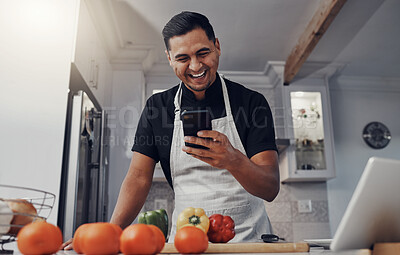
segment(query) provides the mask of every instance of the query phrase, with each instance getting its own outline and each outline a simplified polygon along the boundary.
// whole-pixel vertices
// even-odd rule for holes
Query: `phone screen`
[[[181,119],[183,123],[184,135],[187,136],[196,136],[197,138],[197,132],[201,130],[212,130],[211,120],[211,116],[208,110],[197,110],[195,111],[183,111],[181,114]],[[185,145],[191,147],[204,149],[208,149],[208,148],[200,145],[188,143],[185,142]]]

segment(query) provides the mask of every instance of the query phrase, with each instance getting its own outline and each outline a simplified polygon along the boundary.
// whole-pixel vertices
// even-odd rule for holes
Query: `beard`
[[[198,92],[204,91],[208,89],[211,85],[212,83],[210,82],[208,83],[206,84],[208,85],[201,87],[196,87],[189,84],[184,84],[187,86],[192,90]]]

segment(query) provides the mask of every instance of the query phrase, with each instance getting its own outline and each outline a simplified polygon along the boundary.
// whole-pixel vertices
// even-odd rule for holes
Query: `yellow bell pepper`
[[[197,227],[201,229],[207,234],[209,227],[209,219],[202,208],[199,208],[187,207],[179,214],[177,222],[177,231],[181,228],[185,226],[193,226]]]

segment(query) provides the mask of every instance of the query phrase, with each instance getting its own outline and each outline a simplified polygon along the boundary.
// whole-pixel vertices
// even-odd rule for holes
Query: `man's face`
[[[204,92],[215,80],[219,62],[219,57],[221,53],[218,40],[217,38],[215,44],[209,40],[204,30],[199,28],[191,31],[184,35],[171,37],[169,41],[170,47],[169,53],[166,51],[169,62],[176,75],[188,88],[196,94],[196,92]]]

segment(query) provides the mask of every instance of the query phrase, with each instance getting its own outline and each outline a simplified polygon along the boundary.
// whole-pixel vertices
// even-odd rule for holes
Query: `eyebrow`
[[[203,51],[211,51],[210,48],[206,47],[204,47],[202,48],[197,51],[196,50],[196,54],[197,54]],[[185,57],[189,55],[187,54],[178,54],[173,57],[176,59],[181,57]]]

